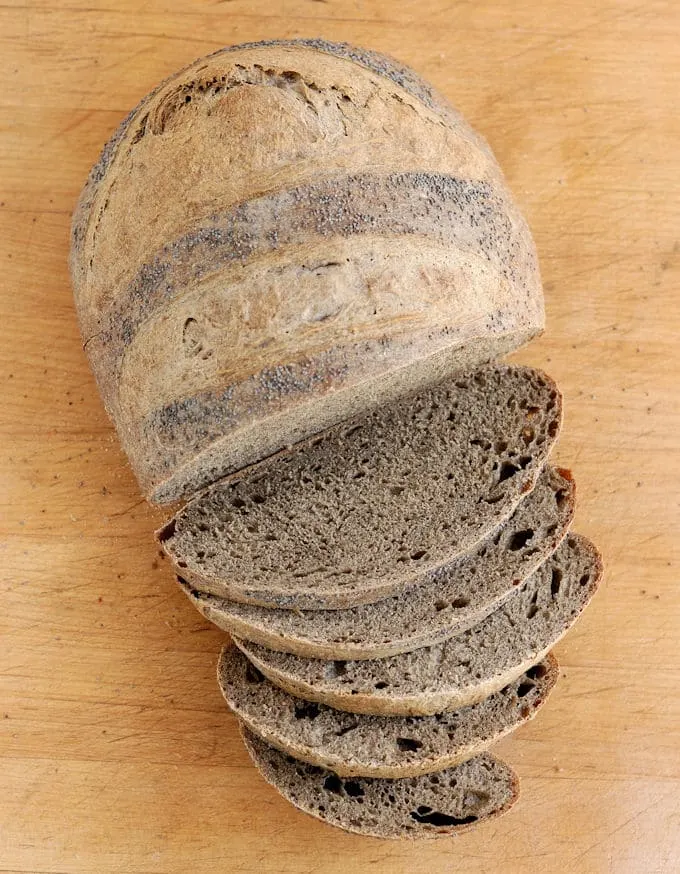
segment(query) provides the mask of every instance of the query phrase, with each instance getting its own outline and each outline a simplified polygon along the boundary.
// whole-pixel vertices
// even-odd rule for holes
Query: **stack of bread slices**
[[[506,811],[517,797],[518,781],[511,769],[485,752],[493,743],[534,716],[558,679],[557,663],[550,650],[575,621],[596,590],[601,568],[597,551],[585,538],[568,532],[574,509],[574,485],[569,472],[550,466],[549,458],[561,425],[561,399],[555,384],[539,370],[494,364],[445,381],[341,425],[220,482],[193,498],[158,535],[188,597],[207,618],[230,633],[235,645],[223,649],[217,674],[223,694],[240,721],[246,746],[265,778],[300,809],[348,830],[385,837],[447,834]]]
[[[348,830],[386,837],[450,834],[506,811],[518,796],[518,778],[486,748],[534,716],[556,682],[559,669],[550,651],[591,598],[602,572],[598,553],[586,539],[568,533],[575,506],[571,474],[549,464],[561,423],[561,395],[551,379],[536,370],[494,363],[544,330],[544,302],[534,242],[488,145],[441,95],[412,70],[377,52],[319,39],[280,40],[229,47],[198,60],[159,84],[124,120],[93,167],[74,214],[70,265],[84,344],[104,402],[144,493],[153,504],[185,503],[159,534],[186,594],[201,612],[234,638],[219,660],[219,683],[241,724],[247,749],[267,780],[302,810]]]

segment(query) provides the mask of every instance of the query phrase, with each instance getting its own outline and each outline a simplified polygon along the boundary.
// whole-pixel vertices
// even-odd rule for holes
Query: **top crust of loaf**
[[[524,343],[543,328],[543,303],[534,245],[486,143],[416,73],[375,53],[317,39],[236,45],[199,60],[162,83],[124,120],[94,167],[74,216],[71,265],[76,300],[86,347],[105,402],[145,493],[159,503],[186,497],[229,471],[237,470],[333,424],[449,374],[488,361]]]
[[[532,491],[561,425],[561,399],[554,383],[546,375],[530,368],[493,366],[445,382],[345,424],[237,476],[227,478],[191,501],[158,536],[179,574],[199,589],[247,603],[291,608],[332,609],[373,602],[422,581],[426,573],[449,562],[470,549],[508,519],[522,498]]]

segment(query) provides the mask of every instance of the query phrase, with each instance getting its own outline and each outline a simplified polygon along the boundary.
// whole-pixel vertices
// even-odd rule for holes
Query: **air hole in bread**
[[[485,502],[490,505],[498,503],[506,496],[502,493],[495,496],[490,496],[481,500]]]
[[[177,520],[173,519],[165,525],[158,533],[158,541],[162,543],[170,539],[175,535],[176,527],[176,521]]]
[[[535,438],[535,431],[533,427],[528,426],[522,429],[522,438],[525,443],[528,447]]]
[[[324,789],[334,794],[341,795],[342,793],[342,783],[339,777],[334,774],[332,774],[325,778],[323,785]]]
[[[563,577],[562,571],[558,568],[553,568],[551,576],[551,594],[554,599],[559,592],[561,584]]]
[[[517,690],[517,697],[521,698],[525,697],[536,685],[532,682],[522,682],[519,686]]]
[[[265,497],[258,493],[252,495],[252,501],[257,504],[264,504],[266,499],[265,498]]]
[[[246,666],[245,677],[247,682],[253,684],[258,684],[264,682],[264,677],[260,671],[256,667],[250,663]]]
[[[538,612],[538,608],[536,604],[531,604],[527,612],[527,617],[528,619],[532,619],[535,617]]]
[[[365,795],[365,791],[362,785],[358,781],[350,780],[346,780],[343,785],[345,792],[351,797],[360,798]]]
[[[349,724],[336,731],[335,733],[337,737],[341,737],[353,731],[360,726],[358,721]]]
[[[415,752],[423,746],[422,742],[414,738],[398,737],[396,741],[399,750],[403,752]]]
[[[187,568],[187,564],[185,561],[181,560],[177,560],[176,563],[178,567],[183,568]]]
[[[526,677],[530,679],[539,679],[545,677],[547,673],[547,670],[544,664],[540,663],[528,669],[525,673]]]
[[[508,544],[508,549],[511,551],[517,551],[524,548],[528,542],[534,535],[534,530],[530,528],[516,532],[511,537]]]
[[[232,498],[231,503],[234,508],[240,509],[246,506],[246,502],[241,498],[237,496],[237,497]]]
[[[295,703],[294,715],[296,719],[301,720],[301,719],[314,720],[319,715],[320,711],[319,704],[312,702],[301,702],[303,701]]]
[[[496,452],[500,454],[504,452],[508,449],[508,442],[505,440],[501,440],[496,442],[494,448]]]
[[[511,462],[507,461],[502,464],[500,471],[498,483],[504,482],[512,477],[520,470],[520,467]]]
[[[451,606],[455,609],[461,609],[469,606],[470,600],[466,597],[458,597],[451,602]]]
[[[590,580],[590,575],[588,574],[584,574],[579,580],[579,585],[583,587],[587,585]]]
[[[440,600],[436,600],[434,606],[437,612],[440,612],[448,607],[448,603],[446,601]]]
[[[418,550],[410,553],[410,558],[413,560],[419,560],[427,556],[427,550]]]
[[[392,495],[397,496],[401,495],[405,490],[405,487],[401,486],[391,486],[389,490]]]
[[[378,690],[381,690],[387,688],[389,684],[387,682],[383,681],[379,681],[374,684],[374,688]]]
[[[477,821],[478,817],[472,815],[462,818],[458,818],[451,815],[432,810],[422,806],[410,814],[413,819],[422,824],[429,824],[437,827],[454,826],[469,824]],[[426,811],[421,814],[421,810]]]
[[[326,673],[329,679],[336,678],[347,674],[346,661],[336,660],[327,665]]]
[[[549,425],[547,431],[548,429],[548,434],[552,439],[556,436],[559,428],[559,424],[558,420],[552,420]]]
[[[526,416],[528,419],[532,419],[536,417],[540,412],[540,408],[536,406],[530,406],[526,411]]]

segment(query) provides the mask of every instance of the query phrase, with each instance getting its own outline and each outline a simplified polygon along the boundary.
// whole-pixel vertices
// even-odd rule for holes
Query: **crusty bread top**
[[[561,399],[554,383],[544,374],[530,368],[495,365],[451,379],[338,427],[315,439],[235,477],[227,478],[191,501],[158,536],[181,576],[200,589],[247,603],[294,608],[337,608],[373,602],[421,581],[426,573],[465,553],[508,518],[523,497],[532,490],[560,429]]]
[[[170,501],[327,426],[416,385],[502,355],[543,329],[543,301],[534,245],[487,145],[448,104],[413,72],[377,54],[317,39],[239,45],[198,60],[160,85],[124,120],[93,170],[74,217],[71,265],[77,306],[88,353],[105,402],[144,490],[155,501]]]
[[[243,726],[242,735],[250,756],[265,780],[297,807],[309,814],[330,824],[348,831],[383,838],[430,838],[459,833],[478,823],[506,812],[519,797],[519,781],[513,771],[504,763],[487,754],[483,754],[462,764],[439,773],[395,780],[357,777],[343,780],[331,771],[298,761],[269,746]]]

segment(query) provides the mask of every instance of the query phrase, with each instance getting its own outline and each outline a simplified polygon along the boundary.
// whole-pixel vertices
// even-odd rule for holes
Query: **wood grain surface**
[[[0,381],[0,588],[0,871],[60,874],[251,872],[468,872],[625,872],[649,874],[680,871],[680,589],[679,228],[680,126],[678,101],[680,8],[675,0],[506,1],[502,0],[227,0],[178,3],[173,0],[6,0],[0,7]],[[237,41],[307,34],[354,42],[396,55],[432,80],[489,139],[535,232],[546,289],[549,328],[517,359],[547,368],[564,390],[567,416],[557,459],[574,470],[579,496],[576,527],[599,543],[608,566],[602,592],[558,650],[563,677],[541,715],[497,748],[522,777],[522,800],[507,817],[458,838],[410,846],[347,835],[299,814],[263,782],[250,763],[214,680],[221,633],[205,624],[177,588],[150,535],[163,516],[143,503],[96,392],[81,346],[66,269],[71,209],[89,168],[120,118],[160,79],[199,55]]]

